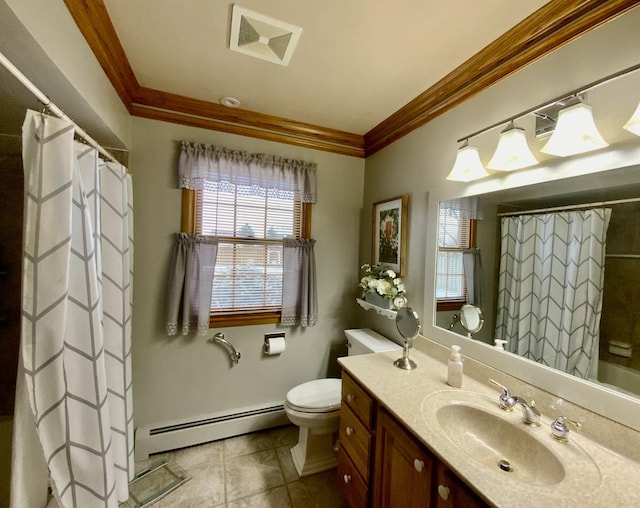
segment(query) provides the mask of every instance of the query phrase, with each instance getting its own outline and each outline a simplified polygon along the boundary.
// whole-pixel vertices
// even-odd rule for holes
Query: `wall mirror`
[[[535,177],[539,181],[545,177],[553,180],[528,185],[525,178],[499,180],[469,185],[464,196],[453,196],[442,190],[430,205],[427,263],[441,271],[443,264],[460,275],[460,285],[464,287],[463,262],[449,259],[444,264],[442,256],[452,257],[451,249],[440,249],[443,222],[438,218],[450,208],[473,207],[476,240],[472,250],[481,257],[482,270],[469,279],[470,285],[482,287],[481,295],[474,291],[474,305],[481,309],[484,326],[470,338],[461,326],[451,327],[453,315],[461,312],[461,308],[442,307],[442,295],[446,293],[436,273],[426,283],[431,290],[425,291],[426,311],[432,314],[432,326],[425,325],[425,335],[447,345],[464,340],[467,354],[526,381],[570,399],[585,407],[637,428],[640,411],[640,318],[634,310],[640,301],[640,149],[632,144],[611,151],[607,164],[601,156],[584,157],[579,161],[563,161],[552,163]],[[507,319],[513,311],[505,297],[513,287],[501,290],[501,279],[514,266],[504,261],[501,274],[501,255],[507,242],[501,238],[501,222],[512,217],[532,216],[548,218],[568,210],[604,209],[610,210],[602,242],[605,264],[601,291],[602,313],[600,319],[591,323],[595,336],[583,347],[581,367],[567,366],[566,358],[577,355],[575,341],[571,345],[572,349],[561,354],[565,361],[538,354],[535,346],[549,338],[536,336],[534,330],[520,327]],[[567,302],[551,302],[540,297],[540,285],[534,284],[523,297],[535,300],[541,320],[557,324],[571,319]],[[580,287],[594,286],[594,272],[579,273],[581,279],[567,284],[564,273],[543,273],[542,260],[531,260],[529,278],[535,281]],[[494,339],[509,339],[504,329],[516,326],[514,333],[527,339],[506,344],[504,353],[493,347]],[[589,303],[575,301],[576,313],[573,319],[587,321]],[[541,257],[554,255],[550,249],[553,240],[545,236],[547,250]],[[577,164],[585,173],[578,175],[570,168]],[[521,244],[519,257],[531,247]],[[622,160],[626,160],[625,167],[613,167]],[[514,285],[514,273],[508,283]],[[478,264],[466,263],[467,268]]]

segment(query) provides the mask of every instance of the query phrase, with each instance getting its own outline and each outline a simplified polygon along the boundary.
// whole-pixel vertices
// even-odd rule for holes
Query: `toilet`
[[[328,378],[310,381],[292,388],[287,394],[284,407],[289,420],[299,428],[299,441],[291,450],[294,465],[300,477],[307,476],[336,467],[337,461],[334,445],[335,439],[334,434],[338,432],[341,400],[341,379]],[[398,344],[369,329],[350,329],[345,331],[349,356],[403,349]]]

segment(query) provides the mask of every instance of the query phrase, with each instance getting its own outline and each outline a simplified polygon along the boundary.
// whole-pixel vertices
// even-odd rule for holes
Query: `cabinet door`
[[[485,508],[489,506],[485,503],[473,492],[451,471],[443,464],[438,462],[436,468],[436,485],[434,494],[435,504],[435,508]]]
[[[367,484],[360,475],[356,467],[351,460],[342,447],[338,450],[338,465],[337,469],[338,479],[338,483],[344,500],[347,507],[352,508],[365,508],[367,504],[368,489]]]
[[[378,413],[373,498],[373,506],[379,508],[426,508],[430,506],[433,467],[434,460],[431,454],[389,414],[381,409]]]

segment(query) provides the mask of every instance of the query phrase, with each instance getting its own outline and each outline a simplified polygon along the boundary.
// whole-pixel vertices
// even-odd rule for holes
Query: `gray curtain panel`
[[[170,267],[167,292],[167,321],[166,326],[168,335],[175,335],[180,324],[182,329],[182,335],[187,335],[196,328],[199,335],[205,335],[209,329],[209,319],[211,304],[213,277],[218,245],[217,239],[177,232],[175,249]]]
[[[285,238],[283,249],[283,278],[281,326],[313,326],[317,323],[318,317],[316,269],[314,251],[315,239],[301,239]]]
[[[482,287],[482,277],[483,275],[480,249],[476,248],[463,250],[463,265],[465,282],[467,289],[467,303],[472,304],[482,309],[483,302]]]

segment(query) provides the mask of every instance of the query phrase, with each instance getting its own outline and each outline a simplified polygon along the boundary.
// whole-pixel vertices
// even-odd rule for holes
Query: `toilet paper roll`
[[[265,345],[264,350],[265,350],[265,354],[270,355],[275,355],[283,353],[285,350],[285,337],[276,337],[274,338],[270,338],[265,341]]]

